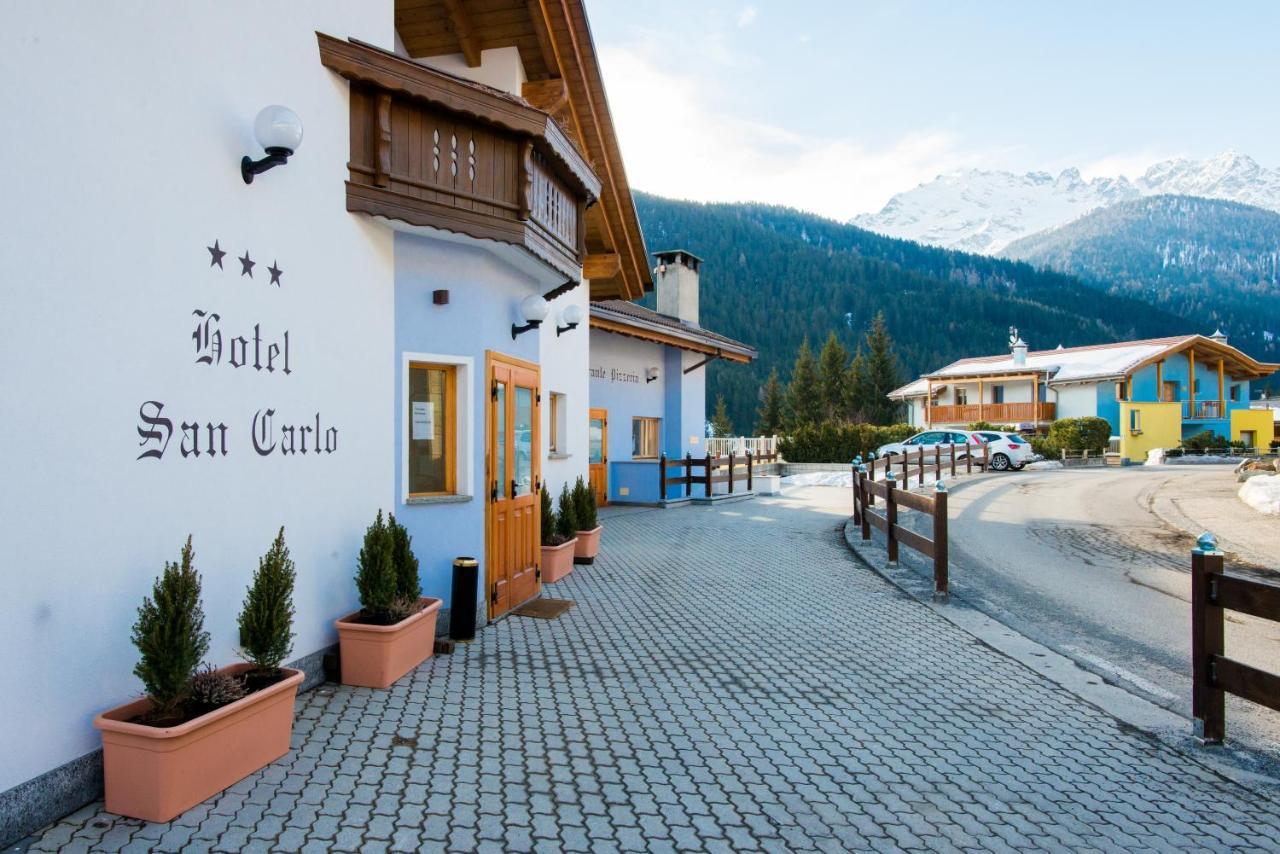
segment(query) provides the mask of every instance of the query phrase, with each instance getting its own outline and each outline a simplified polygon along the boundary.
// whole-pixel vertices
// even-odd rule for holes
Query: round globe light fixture
[[[560,313],[560,322],[565,325],[557,325],[557,337],[566,332],[575,329],[582,322],[583,312],[581,306],[575,303],[563,307]]]
[[[513,340],[523,333],[539,327],[545,319],[549,311],[549,304],[542,296],[534,294],[523,299],[520,304],[520,314],[526,322],[523,326],[512,324],[512,336]]]
[[[288,158],[300,147],[303,136],[303,125],[297,114],[289,108],[278,105],[270,105],[260,111],[254,120],[254,136],[266,153],[265,157],[255,161],[248,156],[243,157],[241,163],[242,178],[246,184],[252,183],[254,176],[287,162]]]

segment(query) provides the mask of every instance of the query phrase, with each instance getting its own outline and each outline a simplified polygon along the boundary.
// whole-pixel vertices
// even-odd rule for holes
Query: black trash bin
[[[455,641],[468,642],[474,639],[476,626],[476,609],[478,585],[478,561],[474,558],[465,556],[454,559],[451,594],[450,635]]]

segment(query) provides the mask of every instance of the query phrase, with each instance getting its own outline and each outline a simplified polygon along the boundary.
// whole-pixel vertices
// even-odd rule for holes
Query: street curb
[[[876,544],[879,533],[873,528],[873,540],[863,543],[860,530],[849,517],[840,531],[847,548],[857,561],[903,593],[986,646],[1034,672],[1124,725],[1160,742],[1190,760],[1274,802],[1280,803],[1280,776],[1248,770],[1243,764],[1257,765],[1261,759],[1253,752],[1227,747],[1201,748],[1192,736],[1192,720],[1161,707],[1088,670],[1074,660],[1018,632],[965,602],[956,592],[954,583],[948,605],[932,602],[932,584],[909,566],[914,561],[909,549],[904,549],[899,567],[887,568],[884,548]]]

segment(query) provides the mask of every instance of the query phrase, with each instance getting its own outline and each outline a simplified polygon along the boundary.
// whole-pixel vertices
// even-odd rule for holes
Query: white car
[[[965,446],[987,446],[990,469],[996,471],[1019,470],[1037,458],[1029,443],[1018,434],[994,431],[969,431],[935,430],[917,434],[902,442],[885,444],[876,450],[876,457],[890,457],[906,453],[914,453],[917,448],[924,447],[927,455],[935,446],[940,445],[945,449],[948,445]],[[957,457],[962,459],[966,452],[957,446]]]

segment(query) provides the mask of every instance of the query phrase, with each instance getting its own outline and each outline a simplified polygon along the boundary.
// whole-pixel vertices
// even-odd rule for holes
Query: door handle
[[[491,502],[496,502],[498,499],[498,490],[497,481],[494,481],[492,486],[491,493]]]
[[[511,479],[511,488],[510,497],[513,499],[517,497],[517,483],[515,479]]]

